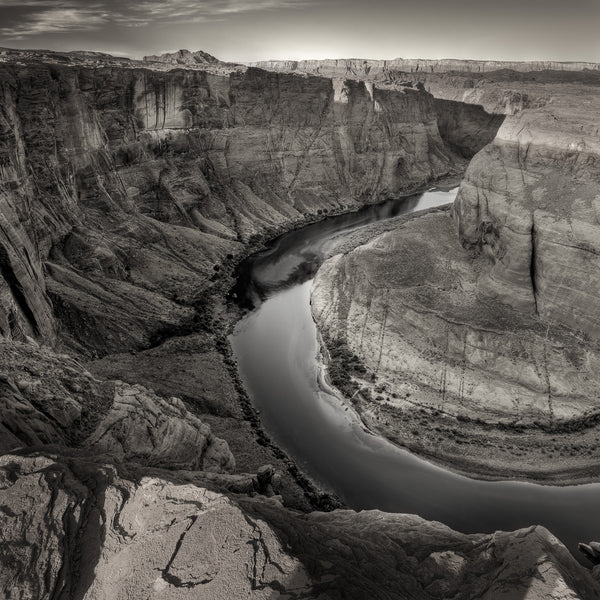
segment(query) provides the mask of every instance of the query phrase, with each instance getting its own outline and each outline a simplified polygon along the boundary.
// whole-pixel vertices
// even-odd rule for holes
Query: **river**
[[[333,492],[354,510],[379,509],[390,512],[414,513],[429,520],[436,520],[465,533],[488,533],[498,530],[511,530],[536,524],[542,524],[563,541],[578,559],[577,541],[600,540],[600,521],[596,514],[600,506],[600,484],[559,487],[511,481],[482,481],[459,475],[428,462],[364,430],[353,411],[317,383],[319,370],[317,334],[310,310],[310,290],[314,273],[325,257],[334,251],[347,233],[374,222],[452,202],[457,189],[449,191],[433,190],[404,199],[397,199],[353,213],[327,219],[281,236],[264,251],[253,256],[242,266],[237,292],[240,305],[255,305],[236,325],[231,341],[241,377],[267,433],[322,488]]]

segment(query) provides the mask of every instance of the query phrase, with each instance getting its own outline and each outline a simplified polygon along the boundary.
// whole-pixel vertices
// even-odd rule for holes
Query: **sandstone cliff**
[[[600,414],[596,395],[600,354],[598,254],[599,222],[596,213],[600,175],[600,133],[596,121],[600,103],[596,79],[584,84],[521,82],[521,93],[548,101],[506,117],[493,141],[471,160],[453,208],[454,224],[447,215],[426,216],[325,265],[316,278],[313,300],[315,318],[331,340],[342,340],[363,362],[374,381],[357,376],[357,384],[366,386],[356,400],[367,423],[402,444],[482,474],[509,474],[537,478],[596,477],[600,468],[596,439]],[[412,425],[420,420],[415,410],[437,415],[436,427],[428,426],[419,438],[411,434]],[[554,431],[551,451],[542,431]],[[502,441],[507,426],[512,433],[509,445]]]
[[[337,87],[330,80],[269,73],[254,69],[223,77],[199,71],[90,70],[33,64],[22,67],[1,67],[0,130],[2,229],[0,319],[3,335],[20,339],[30,335],[54,344],[58,328],[50,307],[51,300],[65,347],[93,355],[146,347],[167,333],[191,327],[198,314],[193,308],[223,262],[240,251],[250,238],[290,226],[324,209],[337,210],[387,197],[446,173],[452,166],[452,158],[439,136],[432,99],[427,93],[412,90],[388,91],[353,82]]]
[[[447,107],[453,113],[453,104],[447,105],[442,100],[460,103],[459,108],[464,109],[464,105],[476,105],[479,112],[471,112],[470,116],[481,122],[482,110],[490,116],[515,114],[526,108],[536,108],[552,101],[553,93],[557,86],[581,86],[598,85],[600,81],[600,65],[596,63],[465,61],[453,60],[427,61],[397,59],[388,61],[374,61],[359,59],[345,60],[334,60],[289,62],[267,61],[254,64],[275,72],[300,73],[327,76],[336,79],[353,79],[372,83],[390,89],[412,85],[423,87],[438,99],[438,117],[443,123]],[[455,123],[460,128],[464,126],[465,120]],[[471,125],[468,118],[466,124]]]
[[[529,61],[525,62],[513,61],[499,61],[447,59],[406,59],[400,58],[388,60],[373,60],[353,58],[346,59],[303,60],[299,61],[264,61],[249,63],[253,66],[269,70],[284,72],[295,72],[315,74],[335,78],[356,78],[366,80],[385,77],[387,73],[400,71],[408,73],[419,72],[432,73],[465,72],[471,74],[483,73],[505,69],[522,72],[549,70],[566,71],[599,70],[600,64],[591,62]]]
[[[576,106],[567,94],[555,94],[552,103],[534,111],[525,111],[505,121],[492,144],[482,151],[470,165],[457,198],[454,213],[462,246],[476,249],[489,257],[491,265],[479,283],[480,294],[497,297],[518,310],[537,314],[552,327],[563,325],[594,340],[600,337],[597,270],[598,238],[600,222],[597,216],[600,178],[600,132],[596,117],[600,108],[598,88],[578,88]]]

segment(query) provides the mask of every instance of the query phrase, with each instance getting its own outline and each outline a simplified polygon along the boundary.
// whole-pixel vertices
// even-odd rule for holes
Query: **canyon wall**
[[[481,106],[458,101],[435,98],[434,103],[440,135],[445,142],[457,153],[466,158],[471,158],[493,140],[500,126],[504,120],[504,114],[487,113]]]
[[[485,296],[494,296],[518,310],[535,313],[552,327],[562,325],[594,341],[600,340],[600,320],[598,264],[600,224],[598,213],[600,181],[600,130],[596,117],[599,107],[598,88],[579,89],[575,105],[564,95],[555,94],[552,103],[533,111],[525,111],[506,120],[492,144],[485,148],[470,164],[453,210],[462,246],[484,253],[492,263],[479,282],[479,293]]]
[[[561,479],[566,473],[598,476],[600,461],[596,440],[600,410],[597,399],[600,359],[599,266],[600,221],[597,214],[600,184],[600,130],[597,122],[600,106],[597,77],[578,84],[548,75],[548,82],[518,81],[520,96],[540,101],[505,118],[493,141],[474,156],[466,172],[452,210],[452,220],[446,213],[425,216],[325,264],[317,275],[313,290],[313,312],[330,349],[338,339],[363,362],[367,374],[355,373],[357,393],[355,402],[368,425],[402,444],[436,457],[484,474],[503,472],[507,475]],[[437,427],[420,426],[421,434],[413,435],[421,410],[436,417]],[[549,452],[542,431],[557,431],[559,443]],[[487,97],[493,98],[506,82],[491,85]],[[502,440],[508,427],[513,433],[509,446]],[[461,421],[458,440],[452,419]],[[579,451],[571,447],[580,441]]]
[[[583,86],[597,85],[600,80],[600,63],[457,61],[453,60],[431,61],[408,60],[376,61],[353,59],[348,60],[334,60],[289,62],[267,61],[256,64],[266,69],[278,72],[299,73],[326,76],[335,79],[352,79],[373,83],[385,88],[394,89],[407,86],[422,87],[439,99],[480,106],[483,110],[491,115],[512,115],[526,108],[536,108],[552,101],[553,87],[559,85]]]
[[[269,73],[255,69],[223,76],[201,71],[160,72],[132,69],[85,69],[33,63],[26,66],[0,65],[0,198],[2,217],[0,324],[4,336],[24,339],[28,336],[55,343],[58,333],[63,346],[90,355],[144,348],[171,332],[188,328],[197,320],[202,293],[218,276],[219,265],[239,254],[251,238],[280,231],[324,211],[338,211],[395,195],[449,172],[454,159],[439,136],[431,95],[415,90],[390,91],[353,81],[338,84],[322,78]]]

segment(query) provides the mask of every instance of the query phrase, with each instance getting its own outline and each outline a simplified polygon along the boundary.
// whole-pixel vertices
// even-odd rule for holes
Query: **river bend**
[[[419,458],[364,430],[353,411],[318,383],[319,368],[317,334],[310,310],[310,289],[314,273],[325,257],[331,254],[349,232],[378,221],[452,202],[457,191],[431,190],[422,194],[369,207],[355,213],[334,217],[289,233],[275,240],[266,250],[251,257],[242,267],[237,292],[241,303],[252,303],[256,307],[239,321],[231,338],[241,377],[260,417],[262,425],[275,442],[283,448],[303,470],[323,488],[333,492],[353,509],[379,509],[390,512],[414,513],[429,520],[436,520],[465,533],[487,533],[499,530],[511,530],[536,524],[544,525],[562,540],[577,557],[577,542],[600,538],[600,484],[560,487],[510,481],[488,482],[461,476]]]

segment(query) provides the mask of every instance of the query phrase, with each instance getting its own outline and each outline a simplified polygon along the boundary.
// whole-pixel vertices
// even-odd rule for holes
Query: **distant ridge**
[[[209,64],[213,65],[223,62],[213,56],[201,50],[193,52],[186,49],[182,49],[173,53],[166,53],[158,55],[151,55],[142,57],[144,62],[153,62],[166,63],[174,65],[184,65],[189,66],[204,65]]]
[[[244,70],[249,66],[271,71],[316,75],[333,78],[349,78],[386,81],[390,74],[401,72],[412,73],[446,73],[451,72],[481,74],[509,70],[518,72],[557,71],[573,72],[588,71],[600,72],[600,63],[587,62],[533,61],[527,62],[509,61],[446,59],[411,59],[371,60],[358,58],[290,61],[279,61],[275,60],[241,63],[224,62],[203,50],[193,51],[183,49],[170,53],[144,56],[142,60],[116,56],[104,52],[88,51],[53,51],[41,49],[15,49],[0,47],[0,62],[26,63],[31,62],[41,62],[71,66],[139,68],[164,71],[175,69],[185,69],[204,70],[220,74]]]
[[[247,68],[240,64],[223,62],[208,53],[201,51],[191,52],[185,49],[172,53],[145,56],[142,60],[116,56],[107,53],[91,51],[53,51],[41,49],[15,49],[0,47],[0,63],[12,63],[23,64],[40,62],[74,67],[78,66],[90,68],[118,67],[123,68],[143,68],[158,71],[167,71],[175,69],[203,70],[216,74],[225,75],[234,71],[243,71]]]
[[[373,75],[391,71],[436,73],[451,72],[464,72],[483,73],[507,69],[519,72],[542,71],[546,70],[569,71],[600,70],[600,63],[589,62],[523,61],[466,60],[456,59],[409,59],[399,58],[388,60],[373,60],[354,58],[347,59],[333,59],[290,61],[278,61],[274,60],[245,63],[249,66],[275,71],[317,74],[324,76]]]

